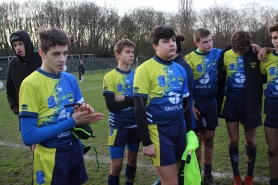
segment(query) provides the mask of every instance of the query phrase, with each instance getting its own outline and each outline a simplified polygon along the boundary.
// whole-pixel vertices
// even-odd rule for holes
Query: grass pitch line
[[[151,161],[149,161],[150,163],[148,164],[141,161],[138,161],[137,163],[137,167],[140,171],[141,170],[155,171],[155,167],[151,164]],[[28,147],[23,144],[15,144],[13,143],[0,141],[0,145],[5,146],[17,148],[23,149],[26,148],[26,150],[29,150],[29,147]],[[232,173],[227,173],[213,172],[212,174],[217,180],[217,178],[221,178],[232,179],[233,175]],[[106,163],[110,164],[111,160],[110,161],[110,156],[100,155],[98,155],[98,159],[100,163]],[[254,177],[254,181],[257,182],[265,183],[267,184],[269,179],[268,177]],[[87,160],[92,161],[96,161],[95,156],[96,155],[92,155],[86,154],[85,156],[84,154],[84,159]]]

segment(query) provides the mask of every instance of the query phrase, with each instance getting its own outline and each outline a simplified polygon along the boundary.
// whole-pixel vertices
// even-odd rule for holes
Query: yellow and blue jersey
[[[198,101],[202,101],[211,99],[215,97],[217,84],[217,77],[218,59],[220,58],[222,50],[221,49],[213,48],[209,53],[205,53],[203,54],[199,53],[196,51],[194,51],[188,54],[184,57],[185,61],[189,64],[192,70],[194,79],[194,88],[193,99]]]
[[[133,97],[133,90],[134,74],[134,70],[131,70],[127,72],[123,71],[122,72],[119,68],[115,68],[104,76],[103,83],[103,94],[107,94],[122,95],[130,97]],[[136,125],[135,116],[133,107],[128,107],[119,111],[114,111],[110,110],[109,113],[109,123],[112,128],[118,128],[135,127]]]
[[[260,65],[261,70],[262,74],[268,75],[267,76],[267,85],[264,91],[264,93],[265,97],[278,98],[278,54],[277,54],[274,52],[273,52],[267,55],[267,61],[265,62],[261,62]]]
[[[30,75],[22,82],[19,95],[20,99],[19,104],[19,116],[26,117],[37,118],[36,128],[47,127],[56,124],[60,122],[64,121],[69,118],[74,111],[73,107],[66,108],[63,106],[67,104],[78,103],[82,103],[84,100],[81,93],[76,80],[75,76],[65,72],[58,73],[58,75],[50,74],[39,69]],[[58,134],[53,137],[42,142],[40,144],[46,147],[54,148],[66,146],[74,140],[75,138],[71,130],[67,130]]]
[[[227,51],[226,51],[224,55],[224,67],[226,71],[227,75],[226,76],[225,91],[225,95],[228,97],[236,99],[243,99],[245,96],[245,81],[246,81],[244,65],[244,56],[236,53],[231,49]]]
[[[187,76],[184,68],[180,65],[172,61],[168,62],[163,61],[155,56],[154,57],[145,62],[138,67],[135,74],[134,85],[134,96],[144,97],[147,98],[146,106],[146,110],[147,120],[149,124],[165,124],[170,125],[180,123],[183,119],[183,98],[189,96],[187,84]]]

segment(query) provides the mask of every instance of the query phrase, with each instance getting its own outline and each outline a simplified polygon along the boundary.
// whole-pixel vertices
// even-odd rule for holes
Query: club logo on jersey
[[[212,63],[213,67],[214,66],[216,65],[216,61],[215,59]]]
[[[53,95],[49,97],[48,100],[48,108],[52,108],[56,106],[57,104]]]
[[[36,171],[36,182],[39,184],[44,184],[45,182],[44,178],[45,178],[44,172],[42,171]]]
[[[67,95],[68,100],[71,104],[73,101],[73,96],[71,92],[68,92]]]
[[[235,76],[235,80],[237,83],[241,83],[241,84],[245,82],[246,79],[244,74],[238,73],[236,73]]]
[[[200,64],[199,63],[196,67],[197,72],[199,72],[199,73],[203,71],[202,65]]]
[[[179,103],[180,99],[180,94],[174,93],[176,92],[170,91],[172,92],[169,92],[168,96],[169,94],[169,100],[172,104],[176,104]]]
[[[21,109],[25,111],[28,110],[28,105],[26,104],[22,104]]]
[[[122,84],[117,84],[117,90],[118,92],[122,92],[123,90]]]
[[[209,74],[205,74],[205,76],[202,76],[204,77],[200,79],[199,82],[202,84],[207,84],[210,80],[210,78]]]
[[[256,62],[250,62],[250,64],[253,70],[256,66]]]
[[[235,65],[236,64],[233,63],[229,64],[230,70],[235,70]]]
[[[158,80],[158,82],[160,87],[164,87],[166,84],[165,76],[163,75],[162,75],[157,78]]]
[[[271,67],[270,69],[269,67],[269,73],[270,75],[274,75],[275,73],[275,67]]]

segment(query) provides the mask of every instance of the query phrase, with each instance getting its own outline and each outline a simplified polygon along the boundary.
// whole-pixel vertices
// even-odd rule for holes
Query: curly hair
[[[251,34],[245,31],[240,31],[242,30],[238,31],[237,31],[232,34],[231,39],[232,48],[237,52],[239,53],[243,53],[247,52],[252,42],[252,39]]]

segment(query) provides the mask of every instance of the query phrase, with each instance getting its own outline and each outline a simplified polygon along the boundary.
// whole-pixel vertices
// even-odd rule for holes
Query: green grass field
[[[18,119],[10,109],[6,97],[6,92],[4,88],[0,92],[1,105],[0,110],[0,185],[23,185],[30,184],[32,171],[32,158],[28,147],[24,146],[18,127]],[[99,172],[95,173],[97,166],[95,158],[95,154],[92,149],[84,156],[89,179],[86,185],[98,185],[107,184],[107,179],[109,171],[110,163],[109,153],[107,143],[107,139],[109,131],[108,118],[108,112],[106,108],[104,99],[102,95],[102,80],[104,75],[103,71],[94,71],[95,74],[85,73],[85,81],[79,84],[86,102],[93,106],[96,112],[101,112],[105,114],[104,120],[94,124],[90,124],[96,137],[83,142],[87,145],[92,145],[98,150],[98,157],[100,165]],[[215,180],[217,185],[233,185],[232,174],[228,153],[228,137],[224,120],[219,119],[220,126],[216,129],[214,156],[213,169]],[[269,176],[269,172],[267,154],[267,146],[262,125],[257,131],[257,158],[255,172],[256,177],[255,182],[256,185],[266,185]],[[138,163],[138,169],[134,185],[151,185],[157,177],[155,170],[149,157],[142,155],[142,149],[140,149]],[[245,176],[247,167],[245,157],[245,148],[243,139],[244,137],[242,128],[241,127],[240,158],[240,171],[242,176]],[[121,184],[124,184],[124,165],[121,176]]]

